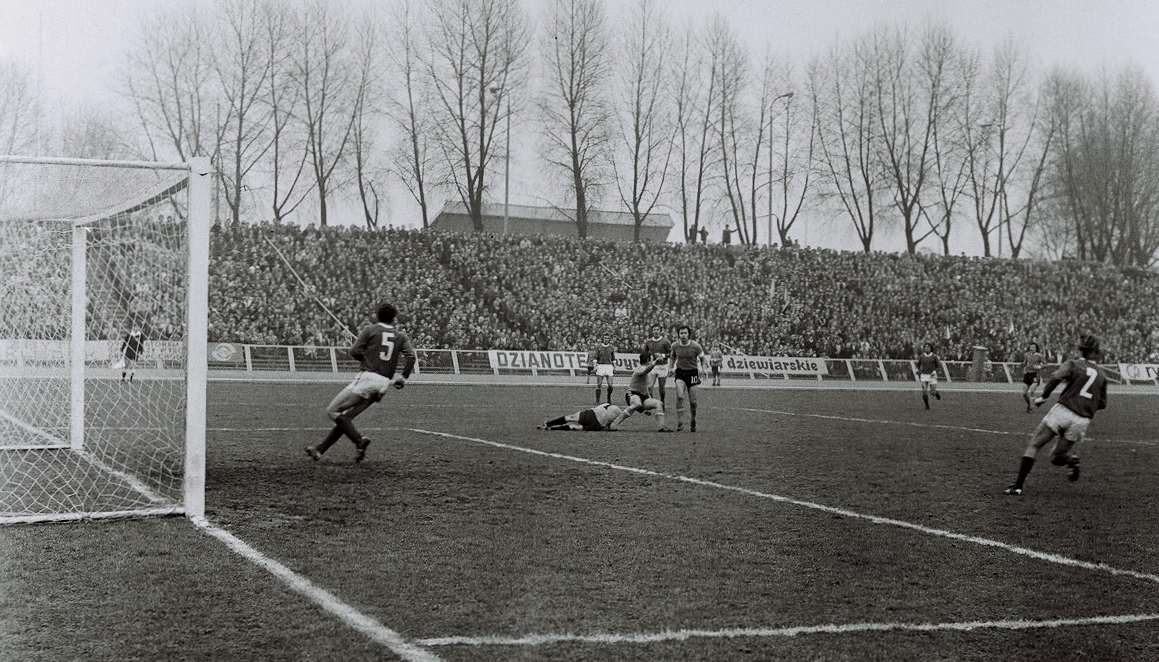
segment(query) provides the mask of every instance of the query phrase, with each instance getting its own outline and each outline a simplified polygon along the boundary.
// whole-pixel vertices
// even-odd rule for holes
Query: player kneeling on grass
[[[378,323],[363,327],[349,355],[359,361],[361,370],[352,382],[336,395],[327,407],[327,413],[335,425],[325,439],[316,446],[307,446],[305,452],[316,462],[344,433],[356,446],[355,462],[362,462],[371,440],[361,435],[352,420],[375,402],[379,402],[392,386],[397,389],[403,388],[415,365],[417,356],[406,334],[393,327],[398,312],[392,304],[385,304],[377,310]],[[399,372],[400,356],[404,361]]]
[[[1022,495],[1025,480],[1034,465],[1037,453],[1057,435],[1059,439],[1051,455],[1052,465],[1069,467],[1069,480],[1078,481],[1080,474],[1079,457],[1070,451],[1082,440],[1096,411],[1105,408],[1107,403],[1107,383],[1105,375],[1095,361],[1099,352],[1099,340],[1089,335],[1082,338],[1079,347],[1083,359],[1072,359],[1066,362],[1054,373],[1046,384],[1042,394],[1033,401],[1036,406],[1041,406],[1060,383],[1067,382],[1056,403],[1038,425],[1023,455],[1016,482],[1004,491],[1009,495]]]
[[[596,406],[550,420],[537,427],[542,430],[567,431],[611,431],[616,429],[615,426],[627,416],[620,407],[605,403]]]
[[[624,411],[626,417],[638,412],[648,415],[655,414],[659,421],[659,432],[673,432],[665,424],[665,415],[663,401],[648,396],[648,383],[655,367],[662,365],[666,365],[667,357],[661,353],[654,358],[645,352],[639,356],[640,365],[633,370],[628,392],[624,395],[628,406]]]

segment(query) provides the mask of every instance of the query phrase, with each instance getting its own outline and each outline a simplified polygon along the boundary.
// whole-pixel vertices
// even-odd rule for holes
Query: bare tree
[[[836,43],[824,58],[814,61],[809,74],[811,100],[816,108],[819,129],[818,138],[822,166],[826,174],[824,195],[838,204],[850,220],[865,252],[870,252],[878,224],[876,203],[882,188],[878,155],[880,123],[877,117],[877,82],[871,69],[866,44],[858,43],[845,52]]]
[[[1155,147],[1159,140],[1159,105],[1151,84],[1137,67],[1126,67],[1113,78],[1106,75],[1094,82],[1056,72],[1051,84],[1052,108],[1059,131],[1053,176],[1062,208],[1071,224],[1079,258],[1145,268],[1154,262],[1159,245],[1159,160]]]
[[[35,92],[34,81],[32,74],[16,62],[0,60],[0,153],[7,154],[31,153],[35,151],[37,140],[37,129],[40,125],[41,113],[39,101]]]
[[[982,162],[981,157],[985,155],[978,125],[979,114],[986,111],[985,105],[988,95],[981,90],[981,61],[977,52],[957,48],[948,61],[941,65],[941,76],[947,88],[939,94],[944,103],[938,114],[940,119],[933,124],[930,136],[931,162],[928,188],[932,190],[919,211],[929,226],[929,231],[938,238],[944,256],[951,255],[951,240],[956,221],[960,215],[960,205],[968,194],[971,170]],[[931,74],[939,69],[936,64],[926,67]]]
[[[1048,113],[1042,112],[1043,96],[1040,85],[1035,84],[1024,56],[1013,41],[1007,41],[995,50],[991,87],[995,91],[992,124],[996,130],[998,159],[996,171],[999,217],[999,232],[1004,232],[1013,258],[1019,257],[1027,234],[1037,221],[1045,186],[1045,173],[1055,133],[1055,125]],[[987,249],[989,244],[988,237],[984,237]],[[1002,242],[999,237],[1000,256]]]
[[[763,116],[759,122],[751,121],[745,101],[745,90],[751,82],[747,55],[732,29],[721,15],[716,14],[708,26],[705,41],[709,61],[719,93],[719,102],[711,116],[716,146],[719,152],[717,180],[723,191],[740,243],[749,243],[749,210],[755,202],[746,203],[745,179],[756,182],[745,173],[746,169],[755,171],[755,157],[761,153],[760,142],[765,138]],[[748,150],[754,129],[757,135],[756,150]],[[763,97],[759,105],[762,113],[766,107]]]
[[[433,103],[432,90],[428,80],[423,74],[422,54],[428,50],[410,0],[398,0],[394,6],[391,21],[392,28],[387,41],[387,53],[394,77],[400,84],[393,86],[394,93],[388,96],[387,113],[401,134],[401,138],[392,149],[392,168],[419,206],[423,229],[429,228],[429,189],[434,154],[431,149],[433,127],[430,109]]]
[[[271,34],[265,22],[271,17],[260,0],[224,0],[219,4],[220,20],[216,22],[215,47],[210,50],[210,64],[215,82],[220,91],[216,142],[221,148],[215,159],[231,222],[237,226],[241,221],[243,201],[248,191],[247,178],[264,158],[272,144],[267,128],[270,122],[270,106],[261,102],[272,72],[272,63],[268,56],[267,40]]]
[[[693,26],[689,25],[684,30],[678,49],[681,57],[674,62],[676,136],[679,177],[679,201],[685,238],[688,242],[695,242],[696,236],[702,225],[702,218],[711,171],[720,152],[714,148],[714,121],[720,94],[715,67],[710,66],[703,43]]]
[[[343,167],[353,133],[358,84],[358,57],[347,48],[351,40],[349,21],[323,0],[309,0],[297,25],[299,41],[294,60],[294,78],[302,94],[299,118],[305,127],[308,160],[313,176],[313,187],[317,197],[320,227],[328,226],[328,198],[342,186]]]
[[[207,29],[201,16],[193,10],[181,13],[157,15],[143,22],[138,43],[130,47],[122,75],[123,85],[121,94],[129,103],[146,139],[150,159],[175,158],[183,161],[193,156],[210,154],[213,137],[212,123],[215,104],[207,46]]]
[[[881,134],[879,154],[889,181],[894,204],[901,218],[907,253],[914,253],[922,240],[933,233],[932,229],[921,230],[923,194],[932,177],[933,163],[933,135],[946,122],[948,105],[952,104],[950,70],[956,53],[952,36],[946,28],[932,27],[924,31],[914,53],[905,30],[885,30],[874,33],[871,39],[872,62],[878,84],[877,113]]]
[[[524,55],[529,43],[529,29],[518,0],[434,0],[434,23],[429,39],[428,78],[434,85],[439,113],[436,122],[438,146],[446,164],[448,182],[458,193],[477,232],[483,232],[482,207],[489,167],[493,158],[497,124],[514,108],[508,99],[517,95],[527,82]]]
[[[369,229],[377,229],[384,205],[386,168],[381,165],[377,131],[381,114],[383,64],[380,57],[381,44],[379,22],[373,10],[362,17],[355,30],[357,35],[354,62],[357,66],[352,124],[351,153],[353,160],[353,176],[364,221]]]
[[[632,6],[632,14],[619,40],[624,46],[617,53],[617,115],[620,137],[612,161],[621,202],[634,217],[634,241],[640,241],[640,229],[663,195],[674,145],[672,109],[668,99],[666,82],[669,78],[666,68],[671,48],[669,27],[654,0],[636,0]]]
[[[564,173],[569,181],[574,207],[574,219],[580,239],[587,236],[588,212],[606,181],[611,136],[608,127],[612,117],[608,96],[611,68],[607,57],[608,37],[602,0],[552,0],[547,16],[547,29],[543,41],[547,88],[538,105],[543,120],[547,162]]]
[[[298,18],[289,7],[274,3],[266,6],[267,18],[265,22],[267,37],[264,42],[270,73],[261,96],[269,114],[270,147],[266,163],[270,194],[268,199],[274,222],[280,224],[302,204],[313,190],[312,181],[304,177],[309,154],[306,148],[306,133],[304,124],[296,120],[301,111],[302,91],[295,79],[293,52],[296,47]]]
[[[782,246],[789,246],[793,243],[790,232],[811,200],[818,170],[819,127],[817,113],[818,107],[805,99],[794,104],[795,92],[790,91],[777,96],[785,103],[780,115],[784,118],[779,169],[775,165],[774,153],[773,124],[780,120],[776,114],[770,116],[769,166],[770,190],[768,201],[768,215],[775,223],[776,232]],[[792,86],[787,79],[781,89]]]
[[[123,121],[111,113],[90,109],[82,109],[63,118],[57,137],[55,153],[72,157],[110,160],[135,158],[139,154],[136,142],[136,134],[126,129]]]

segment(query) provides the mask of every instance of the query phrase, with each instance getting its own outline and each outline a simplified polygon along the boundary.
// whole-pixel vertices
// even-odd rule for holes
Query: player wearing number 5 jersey
[[[355,462],[363,462],[370,439],[362,436],[353,424],[353,419],[374,403],[380,401],[392,386],[397,389],[403,388],[416,363],[417,356],[406,334],[394,327],[397,311],[393,305],[385,304],[377,310],[378,322],[364,327],[350,351],[350,356],[360,362],[361,372],[327,405],[327,413],[335,425],[326,438],[316,446],[307,446],[304,452],[316,461],[344,434],[356,445]]]
[[[1082,440],[1096,412],[1107,407],[1107,379],[1102,369],[1095,361],[1099,352],[1099,340],[1093,336],[1083,336],[1079,348],[1083,358],[1068,360],[1053,374],[1045,386],[1042,395],[1033,401],[1036,406],[1041,406],[1060,383],[1067,383],[1057,401],[1036,429],[1022,458],[1016,482],[1005,490],[1008,495],[1021,495],[1025,479],[1031,470],[1038,452],[1057,435],[1059,439],[1051,455],[1052,465],[1069,467],[1069,479],[1076,482],[1081,474],[1078,455],[1071,452],[1075,445]]]

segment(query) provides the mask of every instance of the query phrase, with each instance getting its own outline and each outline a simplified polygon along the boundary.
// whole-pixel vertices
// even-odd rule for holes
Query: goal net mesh
[[[189,174],[187,169],[73,162],[25,162],[0,160],[0,523],[9,522],[180,512],[185,454],[188,236],[186,220]]]

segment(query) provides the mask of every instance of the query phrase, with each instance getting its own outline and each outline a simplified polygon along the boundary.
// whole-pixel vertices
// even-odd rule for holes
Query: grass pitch
[[[301,452],[329,429],[322,409],[339,385],[212,383],[209,397],[208,520],[435,660],[1159,660],[1159,426],[1155,395],[1115,394],[1082,445],[1083,479],[1073,484],[1042,454],[1022,498],[1004,496],[1025,443],[1044,411],[1026,414],[1020,394],[953,391],[924,411],[918,391],[750,390],[702,387],[698,433],[656,434],[654,418],[632,417],[615,433],[540,432],[536,423],[591,405],[595,387],[442,386],[415,381],[356,420],[373,442],[365,464],[353,464],[354,446],[343,440],[316,464]],[[0,660],[389,660],[401,657],[181,518],[0,528]]]

